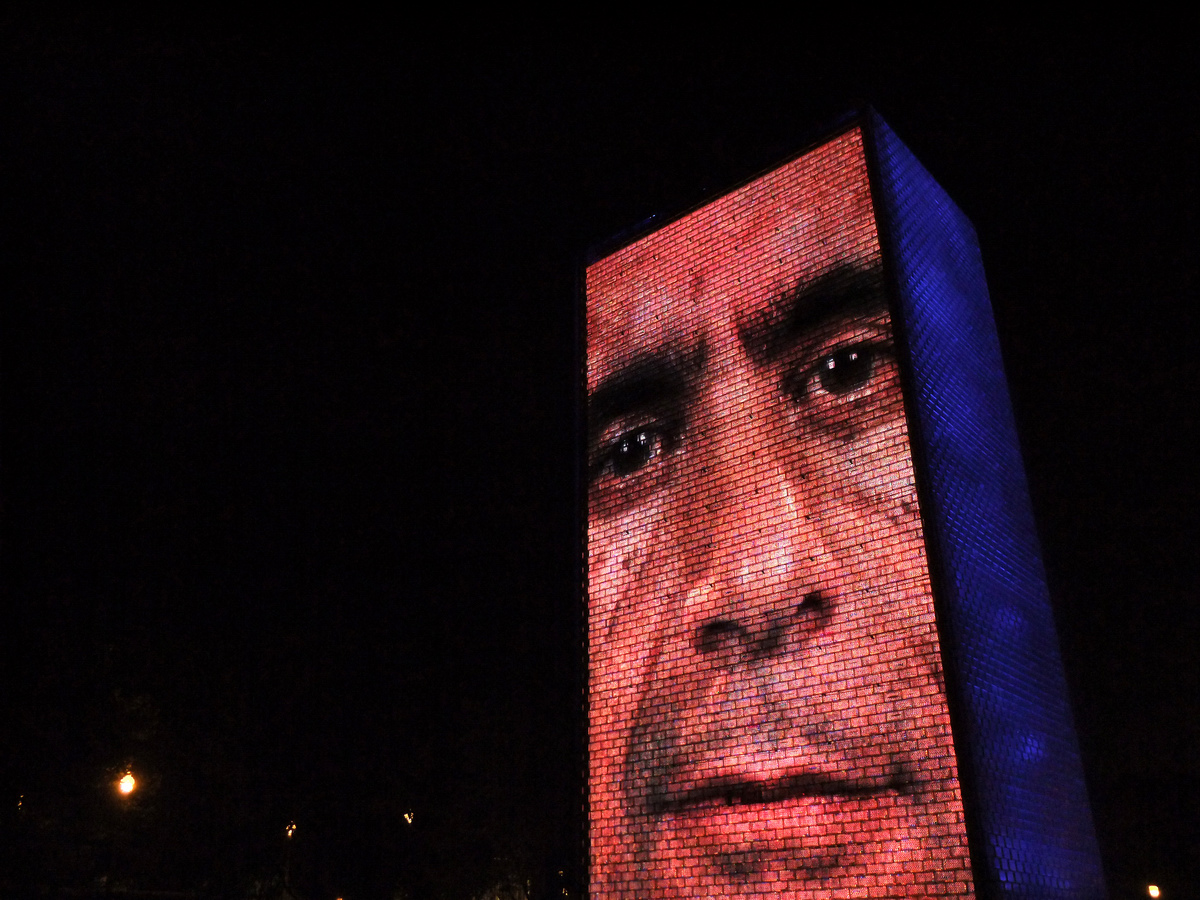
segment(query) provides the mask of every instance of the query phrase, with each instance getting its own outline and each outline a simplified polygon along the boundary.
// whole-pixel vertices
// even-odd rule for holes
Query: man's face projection
[[[970,892],[969,866],[895,346],[884,298],[879,250],[859,135],[855,131],[595,264],[588,270],[589,687],[590,795],[593,896],[604,897],[924,896],[935,883]]]

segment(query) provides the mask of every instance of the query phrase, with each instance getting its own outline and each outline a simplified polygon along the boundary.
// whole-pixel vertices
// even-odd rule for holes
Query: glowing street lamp
[[[1160,888],[1155,884],[1148,884],[1148,894],[1150,898],[1159,898],[1161,894]]]
[[[131,772],[126,771],[124,775],[118,780],[117,785],[119,792],[123,795],[129,795],[136,789],[137,782]]]

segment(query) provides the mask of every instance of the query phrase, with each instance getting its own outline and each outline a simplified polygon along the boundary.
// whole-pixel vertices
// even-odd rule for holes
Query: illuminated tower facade
[[[1105,894],[1053,623],[979,250],[972,226],[877,115],[856,116],[793,159],[674,219],[594,254],[586,270],[588,763],[590,880],[593,898],[949,896],[1095,898]]]

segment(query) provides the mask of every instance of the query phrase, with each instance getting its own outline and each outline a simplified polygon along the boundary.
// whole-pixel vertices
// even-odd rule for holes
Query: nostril
[[[726,619],[716,619],[706,623],[698,628],[696,638],[696,647],[699,652],[707,654],[717,653],[740,642],[742,634],[742,628],[734,622]]]
[[[695,648],[701,654],[720,657],[730,664],[760,660],[776,655],[792,644],[794,640],[802,641],[823,629],[832,611],[830,599],[818,591],[810,591],[789,612],[787,606],[782,606],[772,615],[768,614],[748,622],[748,627],[733,619],[714,618],[699,626],[694,634]]]
[[[796,607],[795,611],[798,616],[821,612],[825,606],[825,600],[819,591],[814,591],[805,595],[801,601]]]

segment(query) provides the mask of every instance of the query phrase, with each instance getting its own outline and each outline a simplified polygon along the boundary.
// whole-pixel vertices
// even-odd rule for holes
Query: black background
[[[851,30],[763,23],[735,37],[548,33],[478,22],[470,32],[314,21],[266,25],[11,18],[3,21],[3,466],[4,716],[0,723],[0,889],[46,885],[245,893],[289,868],[292,885],[307,897],[471,896],[508,875],[531,880],[540,896],[582,885],[576,478],[574,473],[576,280],[587,247],[648,216],[686,207],[798,149],[814,128],[855,104],[872,102],[978,228],[1033,496],[1101,848],[1113,897],[1141,896],[1152,879],[1173,899],[1196,889],[1200,803],[1196,497],[1197,71],[1182,33],[1165,26],[920,31],[886,26]],[[111,783],[129,765],[142,789],[119,802]]]

